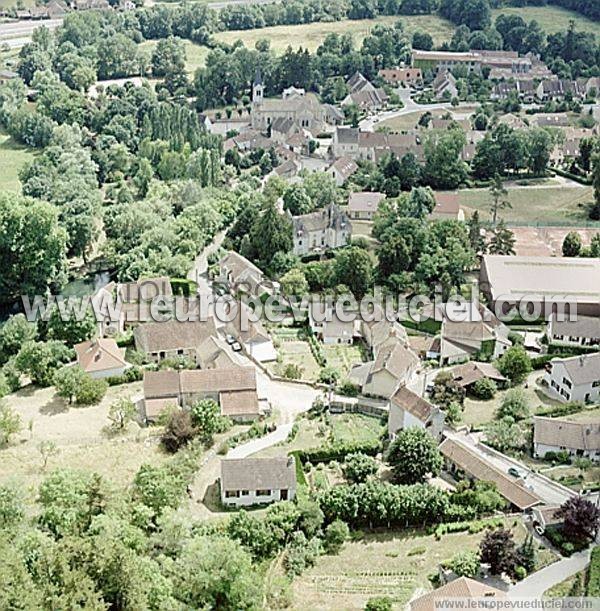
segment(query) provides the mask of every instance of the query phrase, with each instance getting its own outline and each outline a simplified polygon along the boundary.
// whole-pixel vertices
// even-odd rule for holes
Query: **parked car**
[[[242,347],[240,343],[236,341],[231,345],[233,351],[238,352],[242,350]]]
[[[231,345],[235,343],[236,342],[235,338],[231,334],[227,334],[225,337],[227,344]]]
[[[523,476],[522,475],[519,470],[514,467],[510,467],[507,472],[510,475],[517,478],[521,478]]]

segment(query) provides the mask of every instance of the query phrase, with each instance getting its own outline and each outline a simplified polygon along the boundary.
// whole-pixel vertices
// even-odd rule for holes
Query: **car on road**
[[[514,467],[510,467],[507,472],[510,475],[517,478],[521,478],[523,476],[522,475],[519,470]]]
[[[226,343],[230,345],[232,345],[236,342],[235,337],[230,334],[227,334],[225,337]]]
[[[233,351],[238,352],[242,350],[242,347],[240,343],[236,341],[231,346]]]

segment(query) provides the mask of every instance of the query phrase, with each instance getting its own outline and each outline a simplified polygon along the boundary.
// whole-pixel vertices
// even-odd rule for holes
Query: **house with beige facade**
[[[320,252],[345,246],[349,243],[352,233],[352,226],[345,211],[335,204],[330,204],[326,207],[304,215],[292,217],[293,229],[293,251],[295,255],[300,256],[315,252]]]
[[[600,461],[600,422],[594,421],[574,421],[562,418],[533,417],[534,433],[533,441],[534,451],[534,456],[542,458],[549,452],[557,453],[565,452],[572,457],[584,457],[596,461]]]
[[[388,404],[388,437],[393,441],[401,430],[412,427],[424,429],[435,439],[439,438],[443,430],[445,415],[440,409],[404,386],[401,386],[391,397]]]
[[[98,338],[73,345],[77,358],[77,363],[90,377],[98,379],[122,375],[129,366],[125,359],[126,348],[119,348],[115,340],[110,338]]]

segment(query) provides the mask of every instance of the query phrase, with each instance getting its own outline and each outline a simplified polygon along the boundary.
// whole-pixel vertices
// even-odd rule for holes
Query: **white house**
[[[308,310],[309,318],[309,324],[313,333],[325,344],[345,344],[350,345],[354,342],[355,329],[356,325],[354,320],[343,320],[339,318],[334,308],[316,301],[310,303]]]
[[[300,256],[315,252],[319,252],[344,246],[349,243],[352,232],[352,226],[345,212],[333,203],[323,208],[307,214],[293,217],[293,230],[294,254]]]
[[[242,507],[295,499],[297,485],[294,457],[284,456],[267,458],[259,458],[225,459],[221,460],[221,474],[220,483],[222,503],[227,506]]]
[[[578,316],[572,321],[565,317],[565,320],[560,321],[555,313],[550,318],[547,333],[548,337],[551,342],[556,342],[575,345],[589,346],[600,345],[600,318],[585,316]]]
[[[581,355],[563,359],[557,358],[550,362],[545,375],[545,380],[551,395],[563,402],[578,401],[594,403],[600,401],[600,353]]]
[[[349,195],[348,206],[348,213],[350,218],[353,219],[366,220],[371,221],[374,215],[377,211],[380,203],[385,199],[385,194],[378,192],[354,192]]]
[[[106,338],[99,338],[76,344],[74,347],[77,357],[77,362],[80,367],[93,378],[103,378],[122,375],[129,366],[125,359],[125,348],[119,348],[114,339]]]
[[[401,386],[390,398],[388,416],[388,435],[391,440],[395,439],[399,431],[411,427],[426,429],[436,440],[441,434],[445,417],[444,412],[410,390],[405,386]]]
[[[600,460],[600,422],[579,422],[558,418],[534,417],[534,456],[543,458],[549,452],[565,452],[574,457],[584,457],[594,460]]]

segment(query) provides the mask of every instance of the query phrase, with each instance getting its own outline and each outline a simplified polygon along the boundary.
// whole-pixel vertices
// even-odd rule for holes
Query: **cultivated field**
[[[449,559],[459,552],[476,549],[484,533],[470,534],[466,532],[446,535],[437,541],[434,536],[408,531],[392,531],[384,533],[366,535],[360,539],[346,544],[338,556],[321,556],[314,568],[309,569],[293,582],[294,609],[321,609],[330,608],[350,610],[363,609],[368,599],[377,596],[388,596],[394,601],[394,608],[401,609],[413,596],[423,594],[432,589],[428,577],[435,572],[439,563]],[[525,528],[519,521],[513,528],[516,542],[525,538]],[[507,520],[507,525],[513,525],[513,520]],[[551,558],[539,558],[547,563]]]
[[[0,131],[0,192],[6,191],[11,192],[20,192],[21,188],[18,176],[20,170],[27,162],[33,158],[32,150],[16,143],[4,132]]]
[[[392,25],[399,20],[403,22],[405,31],[410,34],[416,30],[427,31],[433,38],[435,43],[439,44],[451,38],[455,27],[449,22],[439,17],[431,15],[422,16],[389,16],[368,20],[346,20],[337,22],[304,24],[292,26],[278,26],[252,30],[222,32],[215,35],[218,40],[231,44],[241,39],[248,48],[253,48],[257,40],[268,39],[271,44],[271,49],[278,53],[284,52],[290,44],[294,49],[300,46],[313,52],[323,41],[328,33],[344,34],[348,33],[352,35],[356,44],[360,45],[362,41],[370,32],[373,26],[377,24],[385,24]]]

